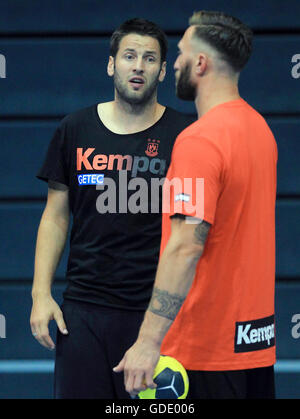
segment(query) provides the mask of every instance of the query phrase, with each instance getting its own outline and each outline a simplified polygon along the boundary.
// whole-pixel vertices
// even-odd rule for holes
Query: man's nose
[[[178,67],[179,58],[178,56],[173,66],[173,68],[175,71],[176,73],[176,70],[180,69]]]
[[[142,57],[138,57],[135,62],[135,66],[134,71],[139,74],[143,73],[144,71],[144,61]]]

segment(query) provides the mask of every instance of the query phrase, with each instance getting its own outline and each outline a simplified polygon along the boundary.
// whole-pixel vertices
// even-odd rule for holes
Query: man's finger
[[[113,371],[119,373],[117,372],[122,372],[124,370],[125,360],[125,356],[119,363],[118,365],[113,368]]]
[[[49,334],[47,326],[43,327],[42,328],[39,322],[34,322],[36,323],[31,324],[31,329],[33,337],[37,340],[40,344],[48,349],[54,349],[55,346],[50,337]],[[48,334],[50,341],[47,338],[47,334]]]
[[[48,349],[50,350],[54,350],[55,349],[55,345],[49,334],[47,335],[41,335],[40,340],[39,338],[40,343]]]
[[[128,373],[126,369],[124,369],[124,388],[126,388],[126,385],[128,377]]]
[[[35,323],[30,323],[32,335],[36,338],[38,334],[38,330],[39,328],[37,324]]]
[[[135,377],[135,374],[132,372],[128,371],[127,378],[126,377],[125,387],[126,391],[132,395],[134,395],[133,389],[133,385]]]
[[[143,371],[138,373],[134,376],[133,385],[132,389],[129,388],[130,391],[129,392],[131,396],[131,397],[135,397],[139,392],[147,389],[147,387],[145,383],[144,374],[144,372]]]
[[[153,379],[153,375],[154,371],[150,371],[146,373],[145,380],[146,386],[152,389],[156,388],[157,386],[158,385],[154,383]]]
[[[129,372],[126,386],[127,386],[126,390],[130,393],[131,396],[137,395],[140,391],[144,390],[147,388],[145,382],[144,376],[144,372],[142,369],[141,371]]]
[[[45,325],[40,327],[40,332],[37,337],[38,337],[39,342],[44,346],[49,349],[52,350],[55,348],[54,342],[52,340],[49,334],[49,330],[47,326],[46,327]]]
[[[132,391],[137,394],[142,390],[146,389],[145,388],[144,379],[144,372],[140,372],[136,374],[135,377],[133,385],[133,387]]]
[[[58,328],[62,334],[68,334],[68,331],[66,325],[64,321],[62,312],[60,311],[56,313],[55,312],[54,318],[57,324]]]

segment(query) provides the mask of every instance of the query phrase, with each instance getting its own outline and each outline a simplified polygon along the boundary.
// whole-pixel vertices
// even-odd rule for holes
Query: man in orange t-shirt
[[[181,362],[188,372],[190,383],[189,398],[274,398],[275,331],[274,326],[275,250],[275,217],[277,149],[274,137],[263,117],[241,98],[238,91],[238,78],[251,53],[252,32],[235,18],[216,12],[196,12],[190,20],[190,25],[179,44],[179,54],[174,67],[176,71],[177,93],[180,98],[195,101],[199,119],[178,136],[172,154],[172,160],[164,186],[161,255],[150,305],[147,311],[136,343],[128,350],[115,371],[125,370],[125,387],[133,396],[146,386],[153,387],[152,374],[160,353],[172,356]]]

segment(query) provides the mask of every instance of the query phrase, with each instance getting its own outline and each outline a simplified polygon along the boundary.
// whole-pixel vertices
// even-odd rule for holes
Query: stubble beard
[[[188,62],[181,72],[179,77],[176,83],[176,93],[177,97],[183,100],[190,101],[194,101],[196,97],[196,89],[195,85],[191,82],[191,64],[189,63]]]
[[[134,108],[138,109],[143,108],[151,103],[156,99],[157,95],[157,90],[159,82],[159,73],[153,80],[150,85],[146,88],[142,94],[134,94],[134,92],[130,92],[129,87],[126,85],[128,81],[123,81],[120,77],[118,73],[115,68],[114,75],[114,86],[117,93],[118,99]]]

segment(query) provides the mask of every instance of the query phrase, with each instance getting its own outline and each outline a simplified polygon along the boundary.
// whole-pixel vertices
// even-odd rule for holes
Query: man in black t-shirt
[[[33,335],[45,348],[54,349],[55,345],[49,334],[48,325],[53,318],[58,326],[56,344],[55,375],[55,398],[128,398],[121,375],[111,371],[121,356],[134,342],[151,296],[159,252],[161,228],[161,189],[170,161],[172,148],[177,135],[187,126],[192,123],[194,119],[157,103],[157,86],[165,79],[167,43],[164,33],[154,23],[141,19],[133,19],[122,24],[112,35],[111,48],[107,71],[114,80],[114,100],[106,103],[100,103],[78,111],[65,117],[57,129],[49,146],[44,163],[37,177],[48,182],[48,199],[39,227],[36,248],[34,280],[32,291],[33,303],[30,322]],[[66,273],[67,285],[62,306],[58,306],[51,295],[51,284],[66,241],[71,213],[73,218],[70,241],[70,251]]]

